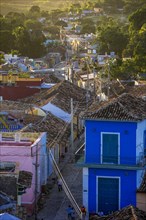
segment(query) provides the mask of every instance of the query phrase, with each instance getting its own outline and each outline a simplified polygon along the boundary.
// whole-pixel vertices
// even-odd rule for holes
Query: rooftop
[[[109,215],[101,217],[96,216],[90,217],[90,220],[114,220],[112,219],[117,220],[142,220],[146,219],[146,212],[143,211],[131,205],[130,205],[126,207]]]
[[[88,109],[88,110],[84,115],[83,117],[89,119],[109,120],[128,121],[140,121],[144,119],[146,119],[146,101],[141,98],[138,98],[129,94],[125,93],[123,94],[117,98],[101,103],[97,106],[96,104],[93,108]]]
[[[70,129],[69,124],[62,120],[56,117],[49,112],[46,117],[42,118],[44,119],[40,121],[32,124],[31,126],[26,127],[26,129],[24,129],[24,131],[29,132],[47,132],[47,142],[49,145],[50,148],[55,142],[65,144],[67,141],[70,134]]]
[[[75,102],[76,100],[76,103],[73,105],[77,105],[77,102],[85,101],[86,101],[86,90],[79,87],[73,84],[68,81],[62,81],[54,86],[48,90],[44,90],[39,93],[35,94],[32,96],[28,98],[23,99],[23,102],[33,104],[40,107],[45,105],[50,102],[51,103],[60,108],[66,112],[71,113],[70,100],[72,97]]]
[[[28,132],[30,133],[24,132],[3,132],[1,133],[0,134],[0,145],[9,145],[14,146],[12,145],[17,146],[30,146],[39,138],[40,134],[41,133],[32,133]]]
[[[146,172],[145,172],[142,183],[141,184],[138,190],[136,191],[138,192],[142,192],[146,193]]]

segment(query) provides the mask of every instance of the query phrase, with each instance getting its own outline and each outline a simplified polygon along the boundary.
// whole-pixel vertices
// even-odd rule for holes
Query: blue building
[[[143,99],[134,97],[128,94],[123,94],[116,99],[102,104],[97,110],[89,111],[84,115],[85,123],[85,154],[84,161],[77,164],[83,167],[83,205],[85,205],[89,213],[94,212],[104,212],[102,213],[107,214],[120,209],[130,204],[136,206],[136,191],[142,181],[145,172],[146,164],[146,155],[144,155],[146,151],[146,103]]]

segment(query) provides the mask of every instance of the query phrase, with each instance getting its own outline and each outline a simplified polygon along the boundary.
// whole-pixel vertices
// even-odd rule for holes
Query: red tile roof
[[[98,108],[85,113],[84,118],[94,119],[107,120],[111,120],[130,121],[140,121],[144,119],[146,119],[146,101],[141,98],[138,98],[133,96],[129,94],[122,94],[122,95],[115,99],[113,99],[107,102],[104,102],[102,107],[98,106]]]

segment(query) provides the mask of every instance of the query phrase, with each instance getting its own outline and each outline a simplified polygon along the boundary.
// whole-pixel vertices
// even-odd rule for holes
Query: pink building
[[[47,178],[48,177],[47,170],[47,163],[46,138],[46,134],[45,132],[41,133],[31,133],[19,132],[15,133],[9,132],[4,132],[0,133],[0,162],[14,162],[15,164],[15,168],[14,173],[18,174],[20,170],[32,172],[32,178],[31,187],[26,189],[26,193],[21,196],[17,196],[18,202],[17,200],[18,204],[22,204],[28,208],[28,212],[32,213],[36,199],[38,198],[41,192],[41,186],[45,184],[46,184]]]

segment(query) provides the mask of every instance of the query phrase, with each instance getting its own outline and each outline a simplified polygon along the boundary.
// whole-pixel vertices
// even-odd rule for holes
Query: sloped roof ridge
[[[133,99],[134,98],[135,99],[139,99],[135,97],[134,97],[131,95],[127,93],[123,93],[118,99],[119,99],[119,102],[118,103],[121,107],[125,113],[126,113],[133,118],[138,119],[140,118],[135,114],[131,113],[133,112],[128,111],[128,110],[121,102],[121,98],[123,98],[123,96],[126,96],[124,95],[128,96]]]
[[[146,171],[145,171],[142,182],[141,183],[138,189],[137,188],[137,192],[142,192],[146,193]]]
[[[117,105],[122,109],[122,111],[134,119],[139,119],[139,117],[135,114],[134,113],[129,111],[126,107],[127,106],[124,106],[122,102],[124,96],[125,97],[135,100],[140,100],[144,101],[140,98],[135,97],[128,93],[123,93],[123,94],[118,97],[119,98],[114,98],[111,100],[104,103],[103,106],[99,107],[99,109],[95,110],[97,111],[87,113],[87,116],[85,113],[85,116],[89,117],[93,115],[94,114],[96,114],[105,109],[108,107],[109,107],[116,104]]]
[[[102,110],[106,109],[108,106],[112,106],[113,104],[117,103],[117,98],[113,98],[112,100],[109,100],[105,102],[103,102],[103,105],[93,112],[90,112],[86,114],[89,116],[90,116],[97,113]]]
[[[133,206],[130,206],[133,218],[135,219],[133,220],[138,220],[136,213],[136,208],[135,210]]]

